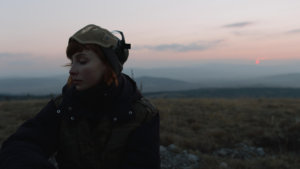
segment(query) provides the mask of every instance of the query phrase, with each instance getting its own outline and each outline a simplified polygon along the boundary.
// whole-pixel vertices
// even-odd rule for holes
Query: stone
[[[221,167],[219,168],[228,168],[228,164],[224,162],[221,162],[219,166]]]
[[[166,147],[160,146],[161,167],[163,169],[193,169],[199,167],[199,161],[200,161],[198,156],[194,154],[188,153],[188,151],[186,150],[182,150],[173,144],[170,145]]]

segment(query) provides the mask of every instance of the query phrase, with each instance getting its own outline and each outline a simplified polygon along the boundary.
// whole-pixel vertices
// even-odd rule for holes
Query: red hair
[[[117,74],[113,71],[112,67],[105,56],[104,55],[103,51],[102,51],[100,46],[93,44],[87,44],[83,45],[78,43],[77,41],[71,40],[68,45],[66,51],[67,57],[71,60],[72,55],[73,55],[78,52],[82,52],[84,50],[91,50],[96,53],[100,60],[102,61],[106,68],[102,79],[105,84],[109,86],[113,83],[115,83],[116,86],[118,86],[118,81]],[[71,76],[69,76],[67,84],[70,86],[72,82]]]

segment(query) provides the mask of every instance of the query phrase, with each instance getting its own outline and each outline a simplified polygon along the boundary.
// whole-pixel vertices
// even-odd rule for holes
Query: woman
[[[123,168],[125,169],[160,168],[159,147],[159,115],[157,110],[152,106],[150,102],[143,98],[138,90],[134,81],[129,77],[121,72],[122,66],[127,59],[130,45],[125,43],[122,32],[118,32],[123,36],[121,40],[105,29],[95,25],[87,25],[70,37],[67,49],[67,56],[71,61],[70,75],[67,84],[63,87],[62,94],[49,102],[34,118],[27,121],[11,136],[3,143],[0,153],[0,169],[51,169],[55,168],[48,160],[51,156],[55,156],[59,169],[112,169]]]

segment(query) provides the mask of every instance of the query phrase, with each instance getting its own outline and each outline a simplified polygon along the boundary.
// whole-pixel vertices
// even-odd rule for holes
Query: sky
[[[69,62],[65,54],[68,38],[77,31],[88,24],[96,24],[111,31],[118,30],[123,32],[127,42],[132,44],[128,61],[123,65],[127,68],[134,67],[147,68],[197,66],[203,64],[215,63],[250,64],[261,66],[268,64],[300,64],[300,9],[300,0],[294,0],[158,0],[80,0],[0,0],[0,21],[1,25],[0,38],[0,77],[21,76],[46,76],[62,74],[68,72],[68,68],[63,66]]]

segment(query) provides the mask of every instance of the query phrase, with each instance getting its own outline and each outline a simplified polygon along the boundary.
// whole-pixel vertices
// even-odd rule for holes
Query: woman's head
[[[117,77],[120,73],[122,71],[124,62],[127,60],[128,54],[128,49],[130,49],[130,44],[126,44],[124,37],[122,32],[119,33],[122,35],[122,40],[121,40],[107,30],[95,25],[88,25],[78,31],[72,36],[70,37],[67,49],[67,57],[72,61],[70,72],[70,77],[68,81],[68,85],[74,83],[78,90],[84,90],[89,88],[99,83],[103,82],[108,86],[114,83],[118,85]]]
[[[85,45],[80,44],[75,41],[70,41],[67,50],[67,56],[71,61],[71,67],[69,71],[70,75],[68,84],[74,84],[77,90],[84,90],[89,88],[95,86],[100,83],[104,83],[109,86],[114,82],[116,86],[118,83],[117,76],[111,67],[99,46],[93,44]]]

